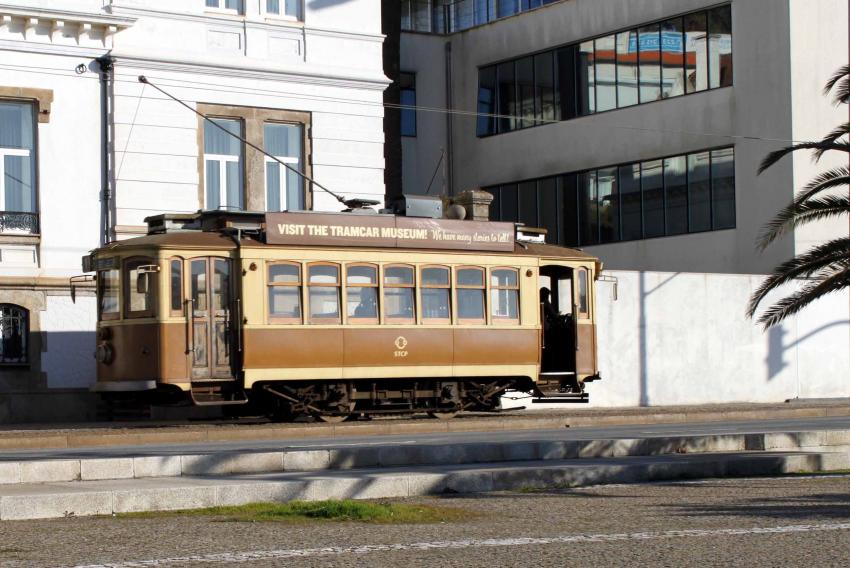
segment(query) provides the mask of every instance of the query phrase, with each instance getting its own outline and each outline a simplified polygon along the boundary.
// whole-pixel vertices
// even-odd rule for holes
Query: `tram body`
[[[306,413],[331,422],[350,415],[424,411],[443,416],[462,410],[496,410],[506,389],[534,391],[536,395],[587,401],[584,383],[597,379],[594,283],[602,266],[597,259],[580,251],[535,243],[511,242],[491,251],[472,244],[444,249],[363,246],[351,237],[341,244],[327,244],[321,237],[294,239],[301,244],[273,244],[268,236],[272,217],[310,221],[316,213],[240,215],[211,213],[193,216],[160,216],[151,219],[149,235],[111,243],[84,258],[84,270],[96,272],[98,306],[96,391],[200,405],[244,405],[284,419]],[[365,229],[346,229],[346,235],[369,235],[373,216],[357,215],[354,224]],[[551,306],[542,306],[540,288],[551,289]],[[432,227],[444,227],[446,220],[429,220]],[[547,320],[547,310],[559,316],[560,322]]]

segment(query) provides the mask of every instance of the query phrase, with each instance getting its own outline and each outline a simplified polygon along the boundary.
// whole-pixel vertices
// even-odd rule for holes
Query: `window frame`
[[[141,261],[144,263],[139,266],[150,265],[159,266],[156,258],[138,255],[122,259],[121,265],[119,287],[123,293],[119,303],[124,319],[131,319],[150,318],[155,317],[157,297],[158,279],[148,277],[148,309],[132,311],[130,304],[132,295],[130,286],[136,285],[130,277],[130,264]],[[150,274],[158,274],[159,271],[147,273]]]
[[[303,21],[303,2],[300,0],[296,0],[296,14],[294,15],[287,14],[285,10],[286,4],[286,0],[279,0],[279,7],[283,9],[276,12],[268,10],[268,0],[263,0],[261,3],[261,11],[264,17],[270,19],[287,21],[292,22],[299,22]]]
[[[452,271],[450,266],[434,264],[419,265],[419,286],[417,287],[419,311],[420,312],[419,323],[424,324],[451,325],[453,320],[453,314]],[[425,317],[424,310],[424,303],[422,300],[422,291],[426,289],[431,289],[446,290],[448,304],[447,317],[443,318],[435,318]],[[423,273],[428,269],[436,269],[445,270],[447,274],[447,284],[441,285],[425,284]]]
[[[342,319],[343,306],[342,295],[342,264],[326,261],[307,262],[305,268],[304,291],[304,305],[308,308],[302,314],[307,324],[316,325],[342,325]],[[312,288],[335,288],[336,292],[338,316],[336,318],[326,317],[313,317],[312,310],[310,293]],[[336,284],[322,283],[314,284],[310,282],[310,269],[319,266],[331,266],[337,269]]]
[[[417,304],[417,273],[416,266],[412,264],[400,263],[389,263],[381,266],[381,282],[380,286],[382,299],[380,312],[383,325],[415,325],[419,316],[419,307]],[[413,313],[412,317],[387,316],[386,311],[387,303],[385,293],[386,288],[408,288],[413,290],[412,298],[413,302]],[[413,278],[412,284],[386,284],[386,271],[390,268],[406,268],[410,270]]]
[[[120,264],[116,267],[96,271],[96,278],[97,282],[96,286],[97,306],[97,312],[98,321],[112,321],[121,319],[122,298],[123,294],[121,281],[122,279],[122,270]],[[116,284],[117,300],[116,304],[117,308],[115,312],[102,312],[104,292],[103,287],[107,281],[100,276],[103,274],[114,270],[117,274]]]
[[[266,282],[266,315],[267,323],[274,324],[300,325],[303,323],[305,315],[304,306],[304,268],[300,262],[288,261],[279,261],[274,260],[266,262],[265,284]],[[297,296],[299,303],[299,307],[300,317],[275,316],[272,312],[271,307],[271,291],[273,287],[293,287],[297,289]],[[271,268],[278,265],[285,265],[297,267],[298,275],[298,281],[294,283],[290,282],[271,282]]]
[[[200,156],[203,167],[203,197],[202,202],[204,210],[211,210],[208,202],[209,180],[206,174],[208,161],[218,161],[219,177],[219,186],[218,190],[219,206],[216,210],[230,211],[227,201],[227,164],[236,162],[239,169],[238,179],[240,184],[239,193],[240,206],[236,211],[243,211],[247,209],[246,144],[239,139],[239,154],[235,156],[228,154],[206,153],[205,133],[207,128],[221,129],[211,125],[207,121],[202,119],[204,130],[200,133],[203,151]],[[244,118],[237,116],[205,116],[212,121],[221,120],[236,121],[239,125],[239,136],[245,139],[246,127]]]
[[[208,6],[205,0],[204,5],[204,11],[218,14],[237,15],[245,15],[245,0],[237,0],[238,4],[238,8],[235,9],[231,8],[222,7],[223,3],[226,7],[226,0],[215,0],[218,5],[216,6]]]
[[[3,361],[0,356],[0,368],[8,368],[21,367],[26,368],[31,366],[30,356],[31,330],[31,319],[30,310],[19,304],[8,302],[0,303],[0,314],[3,308],[8,308],[21,312],[23,319],[24,325],[22,341],[22,361]],[[0,315],[1,320],[3,315]]]
[[[521,320],[521,310],[520,301],[521,297],[520,290],[521,286],[520,271],[517,267],[501,266],[490,267],[489,274],[489,288],[491,297],[489,315],[491,324],[498,325],[518,325]],[[492,300],[492,292],[501,290],[509,290],[515,292],[517,317],[513,318],[505,316],[499,316],[494,313],[495,304]],[[493,274],[498,271],[510,271],[516,274],[516,286],[502,286],[493,284]]]
[[[274,156],[279,161],[293,166],[299,173],[300,186],[299,191],[300,197],[306,209],[305,183],[303,161],[304,163],[304,141],[306,125],[304,123],[278,120],[264,120],[263,125],[263,149],[272,154],[267,148],[265,132],[266,125],[277,125],[294,126],[299,128],[300,155],[296,157],[288,156]],[[278,163],[263,153],[263,185],[264,211],[270,212],[269,203],[269,188],[268,165]],[[301,209],[292,209],[288,203],[286,182],[288,169],[281,166],[279,174],[279,202],[287,206],[279,211],[303,210]]]
[[[454,267],[453,275],[454,279],[453,281],[455,293],[455,322],[459,325],[486,325],[488,321],[488,303],[487,298],[488,288],[488,274],[486,269],[482,266],[468,265],[460,265]],[[482,318],[462,318],[460,314],[460,303],[459,299],[461,290],[481,290],[482,296]],[[482,286],[465,285],[458,284],[458,278],[462,270],[475,270],[480,272],[482,276]]]
[[[345,264],[345,282],[343,288],[343,303],[345,306],[345,323],[355,325],[375,325],[380,322],[382,305],[381,298],[381,271],[379,265],[375,263],[361,262],[354,262]],[[348,293],[350,288],[374,288],[376,295],[376,317],[353,316],[348,314]],[[375,270],[375,276],[376,280],[374,284],[361,284],[351,285],[348,280],[350,268],[359,266],[371,268]]]
[[[39,193],[38,189],[39,185],[38,166],[39,147],[38,128],[40,101],[0,96],[0,102],[7,104],[14,104],[25,105],[30,108],[32,141],[32,148],[22,148],[0,147],[0,216],[4,213],[22,213],[39,216],[40,212]],[[32,189],[33,211],[20,211],[7,209],[5,202],[5,156],[25,157],[30,159],[30,172]],[[20,234],[15,231],[2,231],[11,234]],[[41,232],[37,229],[35,233],[22,233],[32,235]]]
[[[590,319],[590,305],[591,301],[590,292],[590,272],[587,267],[581,266],[576,269],[576,278],[575,295],[577,319]],[[582,297],[584,297],[585,305],[582,307]],[[584,291],[582,291],[582,281],[584,284]]]
[[[185,317],[186,314],[185,309],[185,284],[184,279],[186,274],[185,272],[184,259],[178,256],[168,257],[169,292],[168,296],[169,302],[169,313],[171,317]],[[179,287],[180,309],[174,309],[173,300],[174,286],[174,263],[179,262],[180,272]]]

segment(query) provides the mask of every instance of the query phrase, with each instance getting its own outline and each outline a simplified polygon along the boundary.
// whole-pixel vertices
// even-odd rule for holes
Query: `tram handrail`
[[[192,353],[194,357],[195,347],[194,320],[194,299],[187,299],[186,301],[187,310],[188,314],[186,319],[187,323],[187,349],[186,353]]]

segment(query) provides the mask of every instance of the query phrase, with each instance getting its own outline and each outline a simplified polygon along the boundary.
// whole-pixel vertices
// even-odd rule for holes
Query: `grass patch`
[[[126,518],[148,518],[174,516],[205,516],[216,517],[219,521],[242,522],[353,522],[383,524],[411,524],[452,522],[472,518],[477,515],[463,509],[415,504],[405,504],[348,500],[294,501],[286,503],[255,503],[243,505],[163,512],[149,512],[120,514],[115,516]]]

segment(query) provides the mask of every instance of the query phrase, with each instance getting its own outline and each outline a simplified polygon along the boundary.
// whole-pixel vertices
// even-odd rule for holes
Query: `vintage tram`
[[[509,223],[420,218],[379,214],[289,212],[281,213],[216,212],[148,217],[148,235],[110,243],[83,258],[84,271],[95,273],[98,308],[95,389],[108,397],[133,397],[153,402],[232,406],[231,410],[266,413],[282,420],[306,414],[331,423],[353,415],[424,412],[443,419],[463,410],[497,411],[501,395],[510,388],[558,401],[586,401],[585,383],[599,378],[597,367],[594,295],[601,262],[582,251],[543,244]]]

